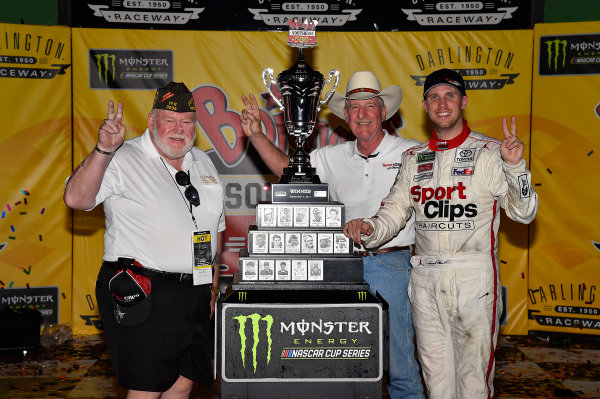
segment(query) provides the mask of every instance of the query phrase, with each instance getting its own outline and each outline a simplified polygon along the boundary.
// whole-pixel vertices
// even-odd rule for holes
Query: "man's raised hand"
[[[519,140],[517,136],[516,117],[512,115],[510,132],[507,126],[507,122],[505,117],[502,118],[502,126],[505,137],[500,148],[501,157],[507,164],[516,165],[520,162],[523,157],[524,149],[524,143]]]
[[[245,109],[243,109],[240,118],[241,125],[245,135],[250,138],[255,135],[262,134],[261,120],[260,111],[257,101],[254,95],[250,93],[249,100],[246,96],[242,95],[242,100],[245,105]]]
[[[123,103],[119,101],[116,113],[115,113],[113,100],[109,100],[108,105],[107,117],[104,121],[99,130],[97,149],[98,148],[103,151],[110,152],[114,152],[120,147],[124,140],[125,136],[125,127],[122,123],[123,117]]]

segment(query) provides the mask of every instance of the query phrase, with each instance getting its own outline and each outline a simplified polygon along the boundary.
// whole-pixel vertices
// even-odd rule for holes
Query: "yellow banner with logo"
[[[600,22],[584,22],[536,25],[534,42],[535,48],[533,84],[532,121],[532,149],[533,181],[537,183],[535,187],[541,198],[539,211],[531,237],[531,251],[528,293],[529,329],[580,334],[600,334],[600,227],[600,214],[597,200],[600,196],[600,148]]]
[[[288,32],[218,32],[73,29],[74,133],[74,157],[76,166],[94,146],[98,128],[105,117],[108,99],[125,103],[125,119],[128,139],[144,132],[157,81],[183,81],[194,93],[198,108],[197,145],[208,151],[225,183],[227,227],[222,271],[226,277],[237,271],[239,250],[247,245],[248,225],[255,222],[255,205],[260,200],[268,200],[264,184],[275,181],[245,139],[239,122],[243,94],[254,93],[258,98],[266,133],[280,148],[286,149],[290,138],[284,133],[282,113],[267,93],[262,76],[264,68],[272,68],[275,76],[294,65],[299,50],[287,46]],[[468,83],[470,101],[465,114],[472,129],[502,139],[501,116],[517,115],[522,140],[529,146],[529,124],[532,46],[533,31],[481,31],[477,32],[317,32],[317,47],[304,51],[308,63],[327,78],[331,69],[339,70],[341,77],[337,92],[343,92],[349,78],[355,70],[372,70],[379,78],[383,87],[393,84],[402,86],[404,96],[400,111],[386,123],[386,130],[420,141],[428,140],[431,130],[421,104],[424,77],[433,70],[444,67],[462,70]],[[76,331],[91,332],[100,327],[94,296],[94,282],[102,258],[103,215],[101,211],[74,213],[74,287],[73,321]],[[508,310],[504,319],[504,333],[525,333],[528,247],[528,228],[503,219],[500,240],[501,273],[507,296]],[[309,140],[312,148],[346,140],[351,137],[344,122],[323,106],[315,133]],[[323,96],[332,88],[331,84],[323,89]]]
[[[128,139],[140,135],[145,127],[157,83],[172,80],[187,83],[199,105],[196,144],[208,152],[225,182],[227,225],[223,272],[227,279],[235,272],[240,249],[247,246],[248,226],[255,221],[256,202],[268,200],[265,183],[275,181],[243,136],[239,122],[242,94],[257,94],[266,133],[280,148],[286,149],[290,138],[284,133],[282,113],[268,94],[262,78],[264,68],[272,68],[275,76],[295,63],[298,51],[287,46],[287,32],[201,32],[83,29],[0,24],[0,81],[4,90],[0,109],[4,116],[1,131],[4,172],[2,176],[2,224],[4,237],[0,239],[0,280],[2,301],[16,308],[33,305],[42,311],[46,323],[71,323],[76,333],[93,333],[102,329],[95,301],[95,281],[103,253],[104,216],[101,207],[91,212],[70,212],[62,202],[63,183],[71,171],[71,147],[75,166],[79,164],[94,146],[110,98],[124,103]],[[542,24],[533,31],[425,32],[317,32],[317,46],[305,52],[308,63],[327,77],[331,69],[339,70],[341,77],[337,91],[342,93],[351,74],[357,70],[373,70],[384,87],[395,83],[403,88],[403,101],[398,113],[385,124],[388,131],[421,141],[428,140],[431,129],[421,105],[423,79],[430,71],[444,67],[461,70],[467,82],[469,101],[465,116],[473,130],[501,139],[501,116],[517,115],[518,133],[530,152],[533,180],[540,197],[540,211],[530,227],[502,218],[499,257],[506,307],[501,334],[523,334],[535,330],[596,334],[600,330],[597,269],[599,257],[598,214],[594,209],[598,168],[598,127],[600,123],[600,79],[598,69],[599,22],[568,24]],[[313,148],[351,138],[346,125],[323,105],[315,133],[309,140]],[[569,206],[575,196],[582,199],[577,206]]]
[[[62,201],[63,184],[71,169],[71,45],[69,28],[36,26],[13,24],[0,24],[0,111],[2,122],[0,126],[0,158],[3,162],[0,177],[1,208],[0,261],[0,309],[7,305],[17,312],[32,307],[41,311],[44,325],[71,322],[71,305],[74,301],[71,290],[72,277],[71,270],[72,253],[70,213]],[[11,326],[0,326],[3,330]]]

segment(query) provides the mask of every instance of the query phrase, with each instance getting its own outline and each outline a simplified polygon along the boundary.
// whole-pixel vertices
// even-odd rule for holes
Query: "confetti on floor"
[[[565,340],[545,340],[532,336],[500,336],[496,350],[495,399],[556,398],[598,398],[600,390],[600,338],[591,336]],[[95,335],[75,335],[73,339],[60,345],[49,347],[38,346],[27,350],[4,350],[0,359],[0,384],[3,388],[0,397],[5,398],[75,397],[88,399],[101,398],[124,398],[127,391],[117,386],[103,334]],[[221,382],[218,378],[209,385],[195,385],[189,398],[196,399],[219,399]],[[387,382],[384,376],[382,384],[382,399],[389,399],[386,387]]]

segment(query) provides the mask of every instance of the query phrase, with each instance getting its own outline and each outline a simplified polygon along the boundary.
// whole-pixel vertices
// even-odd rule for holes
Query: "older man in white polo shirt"
[[[107,116],[99,130],[96,146],[69,178],[64,193],[65,204],[74,209],[89,210],[103,203],[106,225],[103,260],[96,283],[96,297],[105,335],[119,386],[128,389],[127,397],[131,399],[168,397],[188,398],[195,382],[212,383],[210,318],[213,314],[219,291],[219,257],[225,225],[222,182],[208,154],[194,146],[196,116],[193,95],[183,83],[172,82],[156,91],[152,109],[147,118],[147,128],[142,135],[125,141],[124,105],[109,100]]]
[[[349,79],[344,97],[335,93],[328,105],[333,113],[346,121],[357,140],[316,149],[310,153],[311,163],[322,181],[328,183],[331,199],[345,203],[346,220],[372,216],[379,208],[382,200],[388,195],[397,175],[402,152],[420,143],[385,132],[382,123],[396,113],[402,100],[402,90],[398,85],[391,85],[382,91],[380,83],[371,71],[357,71]],[[356,251],[364,257],[364,278],[373,292],[377,292],[389,303],[390,349],[390,375],[388,388],[391,398],[411,399],[424,397],[419,368],[414,355],[412,316],[407,293],[413,244],[415,239],[413,215],[403,230],[394,238],[377,249],[366,251],[362,246]],[[244,132],[274,174],[280,177],[290,161],[288,156],[272,144],[262,132],[258,105],[254,96],[250,94],[249,99],[242,95],[245,107],[240,118]]]

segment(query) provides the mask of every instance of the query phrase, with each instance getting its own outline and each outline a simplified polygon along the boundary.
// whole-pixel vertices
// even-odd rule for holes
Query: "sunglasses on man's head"
[[[190,177],[186,172],[182,171],[178,171],[175,175],[175,179],[177,183],[182,186],[186,187],[184,194],[186,199],[188,200],[190,204],[196,207],[200,205],[200,201],[199,194],[196,188],[191,184]]]

